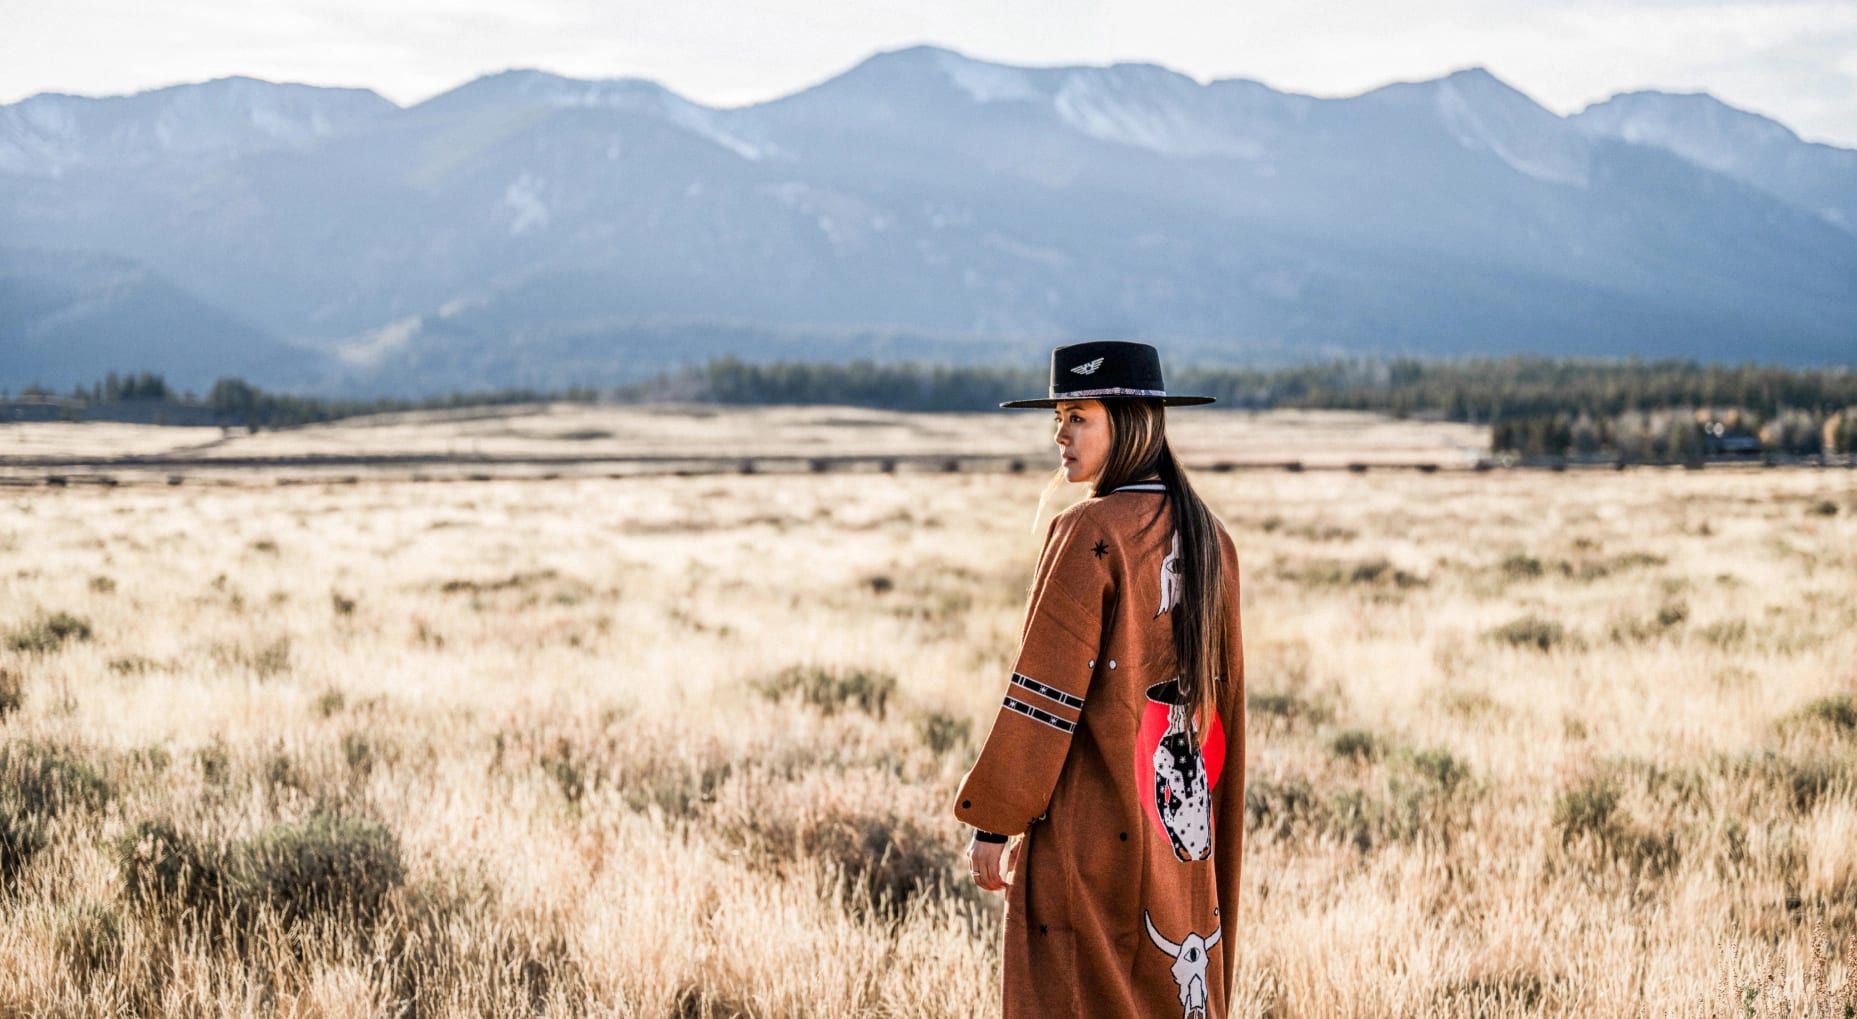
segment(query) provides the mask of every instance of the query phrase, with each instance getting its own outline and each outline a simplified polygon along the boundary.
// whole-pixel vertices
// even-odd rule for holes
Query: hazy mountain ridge
[[[197,164],[235,158],[273,148],[304,145],[347,130],[361,122],[397,111],[399,107],[371,91],[272,83],[235,77],[116,97],[92,98],[46,93],[0,108],[0,172],[57,178],[74,169],[94,167],[139,167],[170,160]]]
[[[578,81],[531,70],[490,75],[403,110],[372,94],[230,80],[112,100],[78,100],[51,131],[39,97],[0,110],[0,225],[11,243],[133,257],[260,333],[322,352],[309,366],[257,375],[271,384],[394,390],[632,380],[688,355],[808,352],[823,358],[880,351],[975,359],[1067,337],[1115,334],[1161,338],[1184,359],[1289,358],[1301,353],[1634,353],[1804,362],[1849,361],[1857,347],[1857,235],[1849,231],[1857,178],[1835,172],[1855,152],[1805,143],[1765,118],[1681,116],[1686,97],[1619,98],[1563,119],[1479,68],[1337,100],[1294,95],[1241,79],[1201,83],[1159,67],[1014,68],[925,47],[879,55],[810,90],[742,109],[706,108],[645,80]],[[88,366],[78,376],[165,364],[152,342],[147,363]],[[1760,158],[1716,158],[1744,151],[1738,131],[1761,137]],[[28,382],[10,357],[0,355],[0,382]]]
[[[1848,231],[1857,232],[1857,151],[1803,141],[1788,127],[1769,118],[1733,108],[1708,95],[1634,91],[1590,106],[1569,120],[1588,131],[1671,151],[1705,168],[1734,177],[1811,212]]]

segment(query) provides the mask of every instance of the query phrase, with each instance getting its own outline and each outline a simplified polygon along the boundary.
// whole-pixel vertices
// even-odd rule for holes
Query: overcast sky
[[[755,3],[612,0],[138,0],[0,0],[0,104],[47,90],[100,96],[241,73],[270,80],[370,87],[402,105],[424,99],[479,75],[512,67],[535,67],[577,77],[645,77],[710,105],[739,105],[780,96],[836,74],[874,52],[927,42],[999,62],[1040,65],[1140,61],[1162,64],[1200,79],[1248,77],[1287,91],[1348,96],[1390,81],[1430,78],[1479,64],[1561,114],[1627,90],[1708,91],[1729,103],[1777,118],[1807,138],[1857,148],[1857,0],[985,0],[761,0]]]

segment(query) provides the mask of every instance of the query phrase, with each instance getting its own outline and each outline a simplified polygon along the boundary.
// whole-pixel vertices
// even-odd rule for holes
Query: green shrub
[[[1720,754],[1713,760],[1716,773],[1730,779],[1761,783],[1782,794],[1795,812],[1801,815],[1810,813],[1824,796],[1834,790],[1847,790],[1857,783],[1857,767],[1848,754],[1829,755],[1810,753],[1800,756],[1784,755],[1768,750],[1757,753],[1733,756]]]
[[[972,725],[969,719],[956,717],[939,711],[927,711],[914,718],[914,726],[918,739],[936,755],[944,755],[970,745],[972,738]]]
[[[41,617],[16,629],[8,638],[8,646],[14,650],[35,653],[48,653],[57,649],[68,641],[89,641],[92,636],[92,628],[87,620],[62,611]]]
[[[1835,516],[1839,511],[1839,507],[1836,502],[1829,500],[1822,500],[1811,506],[1808,512],[1813,515],[1826,516]]]
[[[369,924],[380,914],[390,893],[404,881],[405,871],[397,838],[378,822],[320,813],[303,821],[274,825],[246,841],[223,845],[189,836],[167,821],[144,821],[117,843],[127,899],[139,908],[190,911],[197,920],[214,915],[246,924],[265,909],[287,922],[329,915],[351,924]]]
[[[1519,647],[1532,647],[1544,653],[1564,644],[1572,646],[1575,641],[1560,623],[1529,614],[1486,632],[1486,638],[1496,642]]]
[[[1372,586],[1390,584],[1399,588],[1423,587],[1429,582],[1425,578],[1395,567],[1390,561],[1382,557],[1350,562],[1332,559],[1317,559],[1304,564],[1299,572],[1292,573],[1289,578],[1311,586]]]
[[[1380,757],[1382,748],[1378,739],[1370,732],[1363,730],[1345,730],[1335,735],[1331,740],[1329,746],[1330,751],[1334,756],[1360,763],[1371,763]]]
[[[909,903],[925,895],[947,895],[966,892],[957,844],[938,828],[923,825],[878,803],[827,801],[802,810],[783,809],[732,812],[717,823],[723,839],[746,853],[749,864],[782,873],[802,859],[818,860],[836,872],[841,879],[840,892],[846,905],[855,911],[893,919],[901,915]]]
[[[366,733],[353,731],[342,734],[341,743],[344,760],[350,772],[360,778],[364,778],[372,773],[374,767],[380,758],[380,753],[373,740]]]
[[[226,785],[231,777],[231,762],[229,749],[222,738],[216,737],[213,741],[195,751],[195,759],[200,769],[203,781],[211,785]]]
[[[281,636],[254,651],[248,660],[253,671],[261,678],[267,678],[286,672],[290,667],[291,638],[287,636]]]
[[[1642,619],[1634,618],[1617,619],[1611,625],[1610,636],[1613,641],[1620,643],[1639,643],[1661,639],[1684,624],[1688,618],[1689,612],[1687,604],[1681,601],[1666,602],[1654,616]]]
[[[1594,776],[1558,793],[1554,806],[1553,823],[1561,833],[1563,844],[1571,842],[1585,835],[1602,835],[1610,830],[1622,795],[1616,783],[1608,776]]]
[[[0,666],[0,720],[21,708],[24,703],[24,684],[23,677],[9,669]]]
[[[104,903],[85,902],[61,908],[56,921],[54,943],[59,957],[66,967],[81,980],[87,980],[93,976],[116,967],[122,955],[123,938],[120,918],[114,908]]]
[[[1411,760],[1413,770],[1428,781],[1435,784],[1448,795],[1452,795],[1470,779],[1472,769],[1448,750],[1441,748],[1429,748],[1413,753]]]
[[[1513,582],[1540,578],[1545,574],[1546,570],[1542,560],[1536,557],[1520,554],[1516,554],[1505,557],[1499,568],[1505,577]]]
[[[269,906],[287,921],[318,915],[334,915],[350,923],[368,923],[378,916],[392,890],[404,882],[405,872],[396,835],[375,821],[322,814],[299,823],[276,825],[239,847],[236,870],[237,889],[244,900]]]
[[[38,819],[24,814],[4,805],[0,805],[0,891],[10,891],[28,864],[46,845],[46,839]]]
[[[481,594],[523,589],[557,577],[559,572],[551,568],[533,571],[519,572],[506,577],[488,580],[468,579],[454,579],[443,582],[440,586],[440,592],[450,594]]]
[[[91,577],[88,583],[89,589],[93,592],[101,594],[113,593],[117,586],[115,580],[107,576],[99,575]]]
[[[345,706],[345,695],[342,690],[330,688],[319,694],[315,702],[315,710],[318,716],[326,719],[342,711]]]
[[[1384,775],[1382,781],[1357,788],[1345,788],[1331,795],[1319,823],[1329,836],[1364,852],[1381,845],[1427,840],[1448,843],[1466,823],[1463,810],[1467,801],[1458,794],[1468,787],[1469,768],[1444,749],[1430,749],[1394,757],[1395,767]]]
[[[1813,700],[1790,715],[1787,720],[1821,724],[1843,734],[1857,730],[1857,705],[1849,694],[1842,694]]]
[[[1724,648],[1736,647],[1746,642],[1749,632],[1748,624],[1744,620],[1730,619],[1711,623],[1694,631],[1702,640],[1713,645]]]
[[[1576,562],[1564,561],[1558,564],[1559,571],[1565,576],[1582,581],[1594,581],[1614,574],[1631,570],[1665,565],[1668,561],[1664,557],[1650,553],[1630,552],[1607,558],[1589,558]]]
[[[769,700],[782,700],[793,697],[829,715],[853,706],[877,718],[885,716],[889,699],[896,689],[897,681],[893,675],[872,670],[827,668],[818,666],[793,666],[754,682],[755,689]]]
[[[1698,777],[1688,772],[1669,772],[1646,761],[1611,761],[1604,769],[1561,791],[1556,798],[1553,821],[1560,832],[1562,848],[1580,848],[1593,864],[1603,867],[1622,867],[1634,877],[1660,876],[1673,870],[1682,859],[1677,831],[1642,826],[1626,815],[1620,806],[1622,795],[1618,777],[1635,771],[1651,793],[1681,799],[1699,796]]]
[[[101,769],[74,747],[21,740],[0,748],[0,801],[9,801],[21,812],[47,818],[56,816],[68,808],[98,810],[114,795],[114,789]]]
[[[588,787],[590,776],[576,746],[564,737],[556,739],[538,758],[538,765],[556,784],[569,804],[577,806]]]
[[[1267,833],[1279,839],[1289,838],[1322,825],[1327,810],[1309,782],[1302,777],[1294,776],[1281,780],[1258,778],[1247,782],[1244,795],[1247,833]]]
[[[1330,721],[1334,712],[1325,704],[1284,691],[1253,690],[1246,693],[1247,712],[1254,715],[1278,718],[1288,722],[1303,721],[1317,725]]]
[[[693,818],[703,807],[715,801],[717,792],[734,772],[735,764],[729,760],[699,754],[666,766],[641,768],[634,772],[620,776],[619,787],[621,797],[629,809],[642,812],[655,807],[671,818]]]
[[[185,910],[201,910],[220,902],[226,879],[226,862],[222,850],[203,844],[164,821],[144,821],[118,839],[116,847],[119,866],[123,872],[125,894],[131,904],[141,908]]]

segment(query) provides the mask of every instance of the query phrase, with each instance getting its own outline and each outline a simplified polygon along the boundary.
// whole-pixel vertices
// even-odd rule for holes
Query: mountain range
[[[1270,363],[1344,354],[1448,356],[1518,352],[1821,364],[1857,362],[1857,151],[1803,141],[1783,125],[1700,94],[1628,93],[1561,117],[1480,68],[1336,99],[1289,94],[1246,79],[1199,82],[1156,65],[1022,69],[920,46],[878,55],[815,87],[761,105],[717,110],[642,80],[576,80],[533,70],[496,73],[404,109],[371,92],[227,79],[105,99],[43,94],[0,109],[0,385],[88,383],[106,371],[153,370],[196,390],[225,374],[284,389],[413,395],[455,389],[621,383],[703,357],[1037,361],[1052,342],[1107,335],[1151,340],[1181,364]]]

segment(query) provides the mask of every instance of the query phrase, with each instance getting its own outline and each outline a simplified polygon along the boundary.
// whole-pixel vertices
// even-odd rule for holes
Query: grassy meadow
[[[948,802],[1003,692],[1036,546],[1032,519],[1045,478],[1034,473],[596,478],[0,489],[0,1015],[984,1017],[995,1013],[999,904],[970,888]],[[1237,1016],[1849,1015],[1857,921],[1857,471],[1642,471],[1618,474],[1234,471],[1197,478],[1241,549],[1250,713],[1249,819]]]

